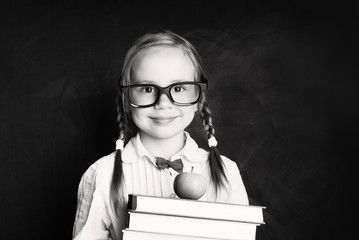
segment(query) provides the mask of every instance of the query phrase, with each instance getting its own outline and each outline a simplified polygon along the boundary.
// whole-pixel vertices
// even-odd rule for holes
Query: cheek
[[[131,115],[131,116],[135,124],[137,125],[141,123],[141,121],[144,121],[141,118],[146,115],[146,110],[144,109],[136,108],[132,108],[130,109]]]
[[[186,117],[186,118],[190,118],[193,119],[196,112],[197,112],[198,108],[197,103],[196,105],[190,106],[185,109],[182,110],[183,115],[187,116]]]

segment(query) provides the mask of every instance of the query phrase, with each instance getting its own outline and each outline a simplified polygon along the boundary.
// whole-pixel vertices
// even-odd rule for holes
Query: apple
[[[182,172],[175,177],[174,182],[174,190],[176,194],[179,198],[196,200],[200,198],[205,194],[207,187],[207,182],[205,178],[201,175],[196,173],[188,172]]]

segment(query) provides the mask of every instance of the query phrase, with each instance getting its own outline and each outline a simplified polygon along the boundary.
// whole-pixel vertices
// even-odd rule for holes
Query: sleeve
[[[79,233],[84,226],[86,222],[91,206],[93,198],[93,194],[95,190],[96,178],[96,171],[97,167],[96,164],[94,164],[88,168],[84,174],[83,174],[78,187],[77,201],[77,205],[74,225],[73,226],[73,238]]]
[[[228,197],[225,202],[247,205],[249,204],[249,201],[246,189],[244,184],[238,167],[236,163],[228,158],[222,157],[225,162],[226,169],[227,171],[227,175],[229,184],[228,188],[229,194],[228,192]]]
[[[97,187],[97,178],[101,178],[99,167],[99,162],[96,162],[88,168],[81,178],[78,190],[78,198],[76,214],[73,229],[73,234],[72,239],[77,240],[90,240],[94,239],[99,240],[107,240],[111,239],[110,235],[109,228],[111,222],[109,218],[104,196],[105,195],[101,187]]]
[[[78,233],[74,236],[73,240],[111,240],[110,233],[108,228],[109,224],[109,220],[107,211],[102,192],[96,189],[93,195],[92,204],[91,202],[91,207],[87,213],[87,218],[85,223]]]

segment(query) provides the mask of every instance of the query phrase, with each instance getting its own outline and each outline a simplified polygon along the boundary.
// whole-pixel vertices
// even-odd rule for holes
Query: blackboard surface
[[[91,2],[63,1],[38,3],[17,0],[5,2],[0,7],[0,143],[0,239],[71,239],[72,227],[75,215],[77,187],[82,174],[93,161],[113,151],[117,133],[115,104],[116,80],[126,51],[134,39],[149,30],[169,29],[185,36],[198,47],[210,76],[209,102],[213,113],[220,152],[236,161],[240,169],[252,204],[266,206],[265,218],[266,224],[258,229],[257,240],[326,239],[346,239],[353,230],[348,216],[355,218],[353,197],[357,188],[353,179],[354,159],[351,154],[357,147],[355,141],[358,130],[356,104],[358,100],[353,73],[357,70],[356,57],[358,8],[353,5],[304,3],[278,4],[261,1],[236,1],[232,3],[199,1],[159,2],[155,1],[124,3],[120,1],[103,1]],[[189,130],[202,147],[206,147],[199,121],[195,119]]]

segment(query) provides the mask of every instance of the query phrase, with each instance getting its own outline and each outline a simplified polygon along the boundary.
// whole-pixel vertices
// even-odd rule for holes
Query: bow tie
[[[156,164],[159,169],[170,168],[172,168],[179,173],[183,172],[183,164],[181,160],[182,159],[177,159],[173,161],[170,161],[160,157],[155,157],[156,159]]]

